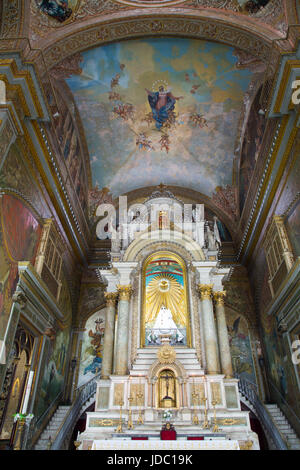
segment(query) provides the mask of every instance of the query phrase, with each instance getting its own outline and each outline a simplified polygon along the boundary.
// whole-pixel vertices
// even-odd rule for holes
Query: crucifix
[[[157,186],[160,192],[161,192],[166,189],[167,186],[165,184],[161,183]]]
[[[169,389],[170,385],[169,383],[169,379],[173,379],[173,376],[167,372],[166,371],[166,375],[161,375],[161,379],[165,379],[166,387],[166,395],[163,399],[167,398],[170,399],[174,399],[171,397],[169,397]]]

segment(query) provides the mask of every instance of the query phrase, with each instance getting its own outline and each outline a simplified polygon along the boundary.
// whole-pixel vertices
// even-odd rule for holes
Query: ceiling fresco
[[[238,58],[234,49],[228,46],[210,42],[188,39],[155,38],[151,39],[125,41],[102,46],[82,53],[81,72],[65,80],[73,93],[82,119],[89,150],[93,187],[108,187],[114,196],[142,187],[161,183],[192,188],[210,197],[217,187],[231,184],[235,145],[244,96],[253,77],[253,73],[250,69],[238,67]]]

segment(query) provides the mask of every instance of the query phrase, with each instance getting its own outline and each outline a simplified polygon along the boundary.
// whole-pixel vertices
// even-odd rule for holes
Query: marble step
[[[293,450],[300,450],[300,441],[297,435],[280,409],[276,404],[267,404],[266,407],[271,415],[274,422],[278,429],[286,439],[290,448]]]
[[[53,440],[57,433],[64,420],[71,406],[63,405],[58,408],[54,414],[46,427],[42,433],[38,441],[35,446],[35,450],[47,450],[49,446],[49,436]]]

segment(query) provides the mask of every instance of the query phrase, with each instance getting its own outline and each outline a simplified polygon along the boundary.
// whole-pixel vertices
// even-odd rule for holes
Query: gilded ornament
[[[104,294],[104,298],[105,296],[107,306],[114,306],[117,299],[118,294],[114,292],[105,292]]]
[[[174,348],[171,346],[166,344],[162,346],[161,346],[158,351],[157,354],[158,359],[160,363],[167,364],[167,363],[170,364],[175,362],[176,356],[176,352]]]
[[[245,442],[240,443],[240,450],[251,450],[253,446],[253,442],[249,440],[247,441],[243,441]]]
[[[125,300],[129,301],[130,297],[132,293],[132,286],[130,285],[118,285],[117,287],[120,301],[121,300]]]
[[[218,291],[213,293],[214,299],[217,305],[224,305],[224,300],[226,296],[226,291]]]
[[[198,289],[200,294],[201,300],[207,300],[211,299],[213,284],[199,284]]]

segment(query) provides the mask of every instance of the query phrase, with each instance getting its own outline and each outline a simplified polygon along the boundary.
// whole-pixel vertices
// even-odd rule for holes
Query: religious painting
[[[288,380],[285,368],[286,367],[282,360],[283,354],[282,348],[280,345],[280,339],[278,335],[277,330],[276,319],[273,317],[269,323],[268,329],[264,331],[264,340],[267,363],[267,367],[269,371],[270,377],[272,383],[276,388],[284,399],[287,397],[287,382]],[[264,320],[263,322],[264,326],[266,324]]]
[[[61,23],[63,23],[67,20],[70,19],[77,9],[80,3],[80,0],[35,0],[38,8],[41,12],[56,20]]]
[[[92,378],[101,371],[102,365],[103,344],[105,328],[105,308],[94,313],[87,321],[85,325],[85,329],[82,340],[81,355],[78,382],[78,386],[80,386]]]
[[[253,71],[245,67],[240,67],[237,51],[233,48],[225,45],[201,40],[181,38],[148,38],[108,44],[81,53],[80,69],[64,79],[72,92],[82,120],[89,150],[93,186],[100,188],[109,188],[113,197],[138,188],[157,184],[163,177],[163,184],[189,187],[211,197],[216,188],[232,184],[232,169],[235,148],[234,144],[238,131],[244,96],[253,78]]]
[[[66,328],[63,330],[59,330],[54,338],[47,340],[45,351],[46,357],[44,354],[45,365],[44,374],[42,380],[41,387],[39,391],[39,398],[36,404],[36,409],[33,413],[39,417],[48,409],[62,391],[67,370],[67,357],[70,334],[70,328]]]
[[[41,235],[42,227],[30,210],[16,197],[9,195],[3,195],[0,201],[1,227],[0,228],[0,338],[4,337],[12,300],[12,296],[15,291],[18,281],[18,261],[29,261],[34,264],[36,253]]]
[[[226,315],[232,361],[234,373],[254,384],[256,383],[256,377],[251,345],[251,341],[249,329],[247,322],[242,315],[227,307],[226,310]]]
[[[144,270],[144,301],[143,328],[145,337],[142,340],[146,346],[157,345],[161,345],[161,336],[167,334],[170,338],[171,345],[188,345],[189,326],[187,307],[186,283],[185,270],[182,260],[175,256],[161,253],[150,257],[146,263]]]

